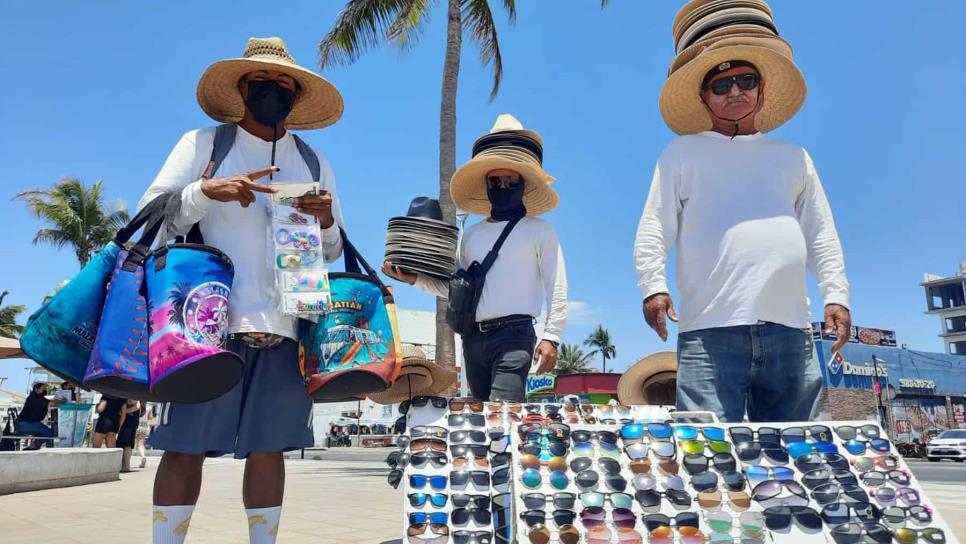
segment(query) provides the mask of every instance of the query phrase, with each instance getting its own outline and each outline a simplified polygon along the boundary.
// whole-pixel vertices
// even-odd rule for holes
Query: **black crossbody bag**
[[[515,219],[508,222],[492,248],[481,263],[473,261],[467,269],[459,269],[454,273],[449,282],[449,293],[446,311],[446,321],[454,331],[464,337],[473,332],[476,326],[476,312],[483,289],[486,275],[498,256],[499,251],[512,230],[520,219]]]

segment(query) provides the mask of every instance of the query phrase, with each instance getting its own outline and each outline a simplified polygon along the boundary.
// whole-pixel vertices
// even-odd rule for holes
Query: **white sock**
[[[246,509],[249,528],[250,544],[275,544],[277,536],[282,508],[280,505],[275,507]]]
[[[195,505],[179,505],[165,506],[153,505],[152,523],[153,527],[153,544],[183,544],[187,533],[190,521]]]

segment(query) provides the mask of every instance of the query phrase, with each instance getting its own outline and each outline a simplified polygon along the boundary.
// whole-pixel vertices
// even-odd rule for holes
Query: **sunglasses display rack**
[[[932,506],[912,472],[877,425],[866,422],[827,422],[763,424],[694,424],[669,422],[667,414],[652,407],[496,403],[418,397],[406,408],[409,434],[395,460],[408,455],[404,468],[394,470],[405,490],[405,542],[443,544],[535,543],[592,544],[765,544],[770,542],[952,544],[959,541]]]

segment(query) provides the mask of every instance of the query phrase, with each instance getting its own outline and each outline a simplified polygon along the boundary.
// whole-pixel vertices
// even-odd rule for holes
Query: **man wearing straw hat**
[[[455,172],[451,181],[451,195],[459,209],[488,217],[466,229],[458,248],[457,265],[465,269],[473,262],[483,262],[510,220],[518,220],[486,276],[475,318],[477,323],[473,333],[462,338],[467,378],[473,397],[483,400],[524,401],[526,377],[534,360],[540,363],[536,372],[545,373],[556,366],[558,345],[565,326],[567,313],[567,285],[564,260],[557,235],[551,224],[536,217],[556,207],[560,198],[548,185],[555,180],[542,169],[543,141],[537,132],[525,129],[513,115],[501,114],[489,133],[478,139],[473,145],[473,158]],[[414,274],[386,262],[382,270],[388,275],[441,297],[448,296],[448,283],[420,273]],[[538,344],[533,324],[543,307],[544,299],[548,307],[542,338]]]
[[[229,341],[225,348],[235,352],[245,361],[245,378],[232,390],[214,401],[198,404],[166,404],[161,412],[158,426],[151,437],[152,446],[165,451],[154,481],[153,536],[155,544],[183,543],[200,490],[204,457],[229,454],[246,459],[243,493],[252,544],[274,543],[278,530],[284,486],[284,468],[282,452],[314,445],[310,422],[312,403],[305,391],[298,366],[295,320],[282,314],[273,299],[275,280],[266,243],[269,221],[267,195],[275,190],[262,182],[276,174],[288,181],[309,181],[318,175],[321,195],[301,197],[294,205],[300,212],[316,217],[323,231],[322,247],[326,260],[338,259],[342,246],[339,230],[342,220],[333,174],[326,161],[289,130],[321,128],[335,123],[343,112],[343,102],[337,88],[318,75],[297,65],[280,38],[250,39],[241,58],[218,61],[207,68],[198,85],[197,98],[204,111],[231,131],[213,127],[190,131],[180,139],[140,203],[141,207],[159,194],[180,195],[180,209],[174,205],[167,228],[181,234],[198,223],[206,243],[224,251],[234,263],[235,277],[229,300]],[[216,141],[221,148],[220,164],[216,164]],[[215,136],[235,131],[233,137]]]
[[[660,110],[668,126],[680,135],[670,143],[659,158],[637,234],[634,253],[646,320],[664,341],[667,337],[666,319],[679,321],[667,285],[665,266],[669,250],[677,245],[677,285],[680,295],[676,405],[679,410],[710,410],[726,421],[774,421],[807,420],[818,394],[815,368],[807,364],[806,345],[810,341],[806,267],[816,275],[824,301],[825,323],[839,335],[834,352],[848,339],[851,323],[843,253],[830,208],[811,157],[802,147],[765,136],[795,115],[804,101],[807,88],[787,43],[778,38],[768,5],[759,0],[695,0],[684,6],[675,21],[676,47],[680,53],[661,92]],[[741,32],[727,32],[729,21],[742,24]]]

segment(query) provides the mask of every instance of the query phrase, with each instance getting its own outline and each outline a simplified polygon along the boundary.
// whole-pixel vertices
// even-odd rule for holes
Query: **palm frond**
[[[404,51],[408,50],[417,44],[430,18],[429,13],[434,0],[410,0],[405,8],[400,10],[395,20],[385,32],[386,38],[392,40]]]
[[[515,0],[503,0],[504,8],[507,10],[508,20],[511,25],[516,23],[516,13]]]
[[[480,48],[480,61],[483,66],[493,65],[493,85],[490,96],[491,101],[497,96],[503,73],[502,58],[500,52],[497,31],[494,19],[487,0],[463,0],[463,20],[473,39]]]
[[[420,0],[350,0],[337,18],[333,28],[320,43],[318,60],[320,67],[324,69],[333,64],[347,65],[352,63],[371,47],[377,46],[380,40],[386,37],[387,32],[397,20],[401,12],[410,8],[413,2],[427,3]]]

